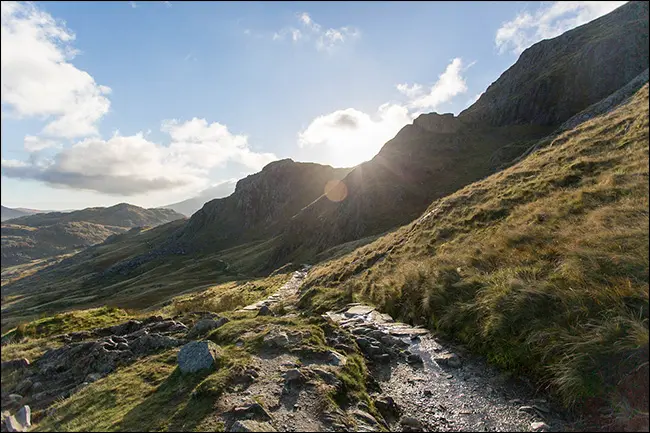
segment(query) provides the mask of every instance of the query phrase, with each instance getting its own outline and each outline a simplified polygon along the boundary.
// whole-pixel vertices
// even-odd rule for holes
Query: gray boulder
[[[208,341],[193,341],[183,346],[177,356],[179,368],[183,373],[193,373],[201,370],[210,369],[216,369],[220,356],[218,352],[218,347],[215,343]]]

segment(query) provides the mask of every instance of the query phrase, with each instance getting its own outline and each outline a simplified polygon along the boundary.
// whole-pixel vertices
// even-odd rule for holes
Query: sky
[[[229,185],[282,157],[348,168],[372,158],[389,139],[421,113],[461,113],[514,62],[525,48],[610,12],[625,2],[194,2],[1,2],[1,7],[1,190],[3,206],[53,210],[77,209],[126,202],[145,207],[158,207],[195,196],[205,189]]]

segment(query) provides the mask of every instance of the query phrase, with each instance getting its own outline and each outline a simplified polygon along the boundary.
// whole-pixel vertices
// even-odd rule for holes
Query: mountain
[[[103,241],[111,235],[124,232],[131,228],[154,226],[178,219],[183,219],[183,216],[171,210],[163,209],[146,209],[122,203],[108,208],[90,208],[66,213],[62,212],[54,212],[18,217],[2,224],[2,267],[10,266],[77,250]]]
[[[342,308],[348,302],[366,302],[401,320],[435,329],[438,335],[453,338],[503,368],[522,372],[558,394],[567,406],[587,410],[605,403],[611,418],[599,422],[615,431],[647,431],[648,335],[649,207],[648,166],[649,115],[647,78],[643,87],[616,107],[561,133],[513,166],[432,202],[416,220],[345,256],[315,267],[303,290],[302,309],[315,313]],[[599,105],[591,107],[584,115],[598,111]],[[583,427],[578,430],[590,431],[595,427]]]
[[[267,164],[260,172],[237,181],[234,193],[227,197],[213,200],[208,202],[190,218],[182,230],[178,233],[175,241],[186,249],[194,251],[216,251],[255,240],[271,237],[280,232],[292,217],[315,200],[324,195],[327,183],[341,179],[351,170],[347,168],[334,168],[330,166],[311,163],[296,162],[290,159],[284,159]]]
[[[1,205],[1,221],[5,221],[14,218],[30,215],[39,212],[37,211],[32,211],[24,209],[17,209],[9,208]]]
[[[307,259],[332,246],[380,233],[410,221],[425,209],[432,200],[449,194],[502,168],[526,152],[536,141],[551,133],[569,118],[620,89],[648,68],[648,2],[629,2],[609,14],[552,39],[539,42],[524,51],[516,63],[499,77],[473,105],[456,117],[451,114],[424,114],[402,129],[372,160],[357,167],[343,179],[348,191],[347,200],[334,202],[322,197],[295,216],[286,229],[269,265],[269,270],[291,260]]]
[[[163,208],[170,209],[189,217],[201,208],[205,203],[214,199],[226,197],[230,195],[234,190],[236,185],[236,181],[226,181],[200,192],[197,196],[183,201],[160,207]]]

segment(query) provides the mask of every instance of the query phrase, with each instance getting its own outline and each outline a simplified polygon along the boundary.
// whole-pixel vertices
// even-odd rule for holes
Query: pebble
[[[530,426],[531,430],[535,432],[541,432],[548,431],[549,427],[546,423],[542,422],[532,422]]]

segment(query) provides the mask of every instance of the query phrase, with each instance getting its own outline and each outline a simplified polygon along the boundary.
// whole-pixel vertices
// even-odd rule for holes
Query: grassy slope
[[[302,305],[316,311],[357,298],[369,301],[391,314],[414,323],[420,323],[463,342],[501,366],[533,374],[562,396],[567,405],[588,401],[588,397],[606,397],[628,416],[641,409],[647,419],[647,390],[637,384],[648,383],[648,87],[647,83],[629,103],[563,134],[516,165],[431,204],[421,219],[343,257],[318,266],[311,274]]]

